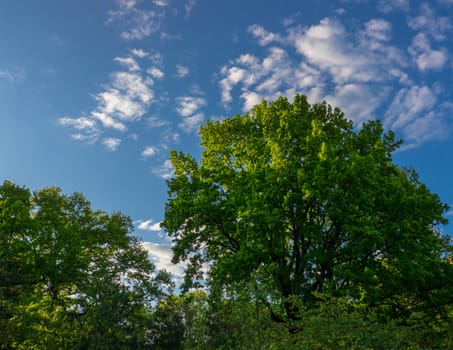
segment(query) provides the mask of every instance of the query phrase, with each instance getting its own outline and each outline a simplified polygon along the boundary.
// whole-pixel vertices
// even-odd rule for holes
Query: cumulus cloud
[[[104,138],[102,142],[104,146],[105,146],[107,150],[112,152],[117,150],[117,149],[121,143],[121,140],[117,138],[113,138],[109,137],[110,138]]]

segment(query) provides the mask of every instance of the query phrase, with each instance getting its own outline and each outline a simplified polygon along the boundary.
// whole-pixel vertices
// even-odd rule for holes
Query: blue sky
[[[378,118],[406,142],[394,158],[399,165],[412,166],[419,172],[422,181],[446,203],[453,204],[453,189],[451,185],[453,138],[453,0],[442,0],[423,2],[404,0],[285,1],[255,0],[141,0],[96,1],[20,0],[0,2],[0,177],[35,190],[47,186],[60,186],[65,193],[83,192],[95,207],[108,211],[120,210],[133,218],[137,227],[136,233],[144,240],[156,263],[178,274],[181,268],[169,266],[170,245],[157,227],[163,216],[166,194],[165,178],[172,172],[167,159],[169,150],[176,149],[198,155],[200,151],[197,127],[205,121],[244,113],[263,99],[272,100],[282,94],[292,99],[295,93],[307,94],[311,103],[325,100],[342,109],[347,117],[359,124],[365,120]]]

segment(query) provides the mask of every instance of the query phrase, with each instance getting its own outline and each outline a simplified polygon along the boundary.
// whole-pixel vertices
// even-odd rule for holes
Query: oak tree
[[[370,121],[355,127],[340,110],[325,103],[309,104],[305,96],[297,95],[291,104],[285,97],[270,103],[262,102],[249,113],[213,122],[209,121],[200,128],[202,155],[198,162],[192,155],[173,151],[170,156],[175,176],[168,180],[168,198],[163,226],[173,240],[173,262],[188,261],[184,288],[190,288],[206,278],[212,290],[241,289],[245,281],[252,281],[258,288],[262,302],[267,304],[274,320],[298,319],[297,309],[291,301],[294,296],[308,305],[316,302],[318,293],[331,295],[335,297],[348,296],[349,300],[382,307],[395,317],[407,317],[416,310],[437,310],[452,302],[452,295],[446,289],[452,282],[452,267],[444,258],[452,248],[449,240],[439,231],[439,225],[447,223],[442,214],[448,207],[421,182],[414,170],[395,165],[391,155],[401,144],[391,131],[385,132],[380,121]],[[203,265],[209,267],[208,276],[202,276]]]

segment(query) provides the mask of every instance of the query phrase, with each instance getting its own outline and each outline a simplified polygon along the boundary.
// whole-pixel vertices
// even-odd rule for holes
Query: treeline
[[[183,283],[177,291],[168,273],[155,269],[138,239],[132,235],[133,226],[130,218],[120,213],[109,214],[93,208],[82,194],[65,195],[57,188],[47,188],[34,192],[6,181],[0,187],[0,349],[395,349],[453,349],[453,250],[450,237],[441,233],[440,226],[447,222],[443,215],[448,207],[420,181],[414,170],[399,167],[392,162],[392,154],[400,144],[392,132],[385,133],[379,121],[367,122],[357,129],[340,111],[325,104],[310,105],[304,96],[297,95],[292,103],[283,98],[256,106],[251,113],[208,124],[199,129],[204,152],[198,162],[189,154],[171,152],[174,175],[168,182],[169,193],[163,227],[173,241],[173,262],[188,262]]]

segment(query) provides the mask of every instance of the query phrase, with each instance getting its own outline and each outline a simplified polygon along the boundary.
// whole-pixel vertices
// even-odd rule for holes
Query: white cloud
[[[410,126],[415,123],[418,119],[423,118],[432,111],[437,101],[437,98],[434,92],[427,86],[422,86],[414,85],[410,87],[400,89],[394,98],[390,106],[385,114],[385,126],[391,129],[414,128]]]
[[[445,47],[438,50],[433,50],[426,35],[423,33],[418,33],[414,38],[410,47],[409,46],[409,51],[419,70],[424,71],[432,69],[434,70],[438,70],[442,68],[446,65],[448,58],[448,53]]]
[[[254,24],[248,28],[249,33],[251,33],[254,37],[258,39],[258,44],[261,46],[265,46],[273,42],[278,42],[282,41],[280,35],[266,31],[262,26]]]
[[[379,0],[378,5],[378,10],[384,13],[388,13],[397,10],[401,10],[405,12],[409,11],[410,7],[409,0]]]
[[[148,158],[153,156],[156,155],[157,151],[157,148],[152,146],[147,146],[141,153],[143,158]]]
[[[98,106],[92,113],[95,118],[97,113],[112,118],[117,118],[126,121],[135,121],[140,119],[144,114],[154,95],[151,89],[153,82],[151,79],[144,79],[139,73],[121,72],[116,72],[111,75],[112,79],[111,85],[104,91],[97,94],[95,98],[98,102]]]
[[[165,130],[162,135],[162,142],[160,146],[164,149],[168,149],[168,145],[178,143],[180,142],[180,134],[176,132],[169,128],[170,129]]]
[[[260,103],[263,99],[263,97],[257,93],[252,91],[247,91],[241,94],[241,98],[244,100],[243,109],[244,112],[251,111],[252,107]]]
[[[97,125],[95,120],[88,118],[84,117],[74,118],[64,117],[62,117],[58,119],[58,124],[66,126],[70,126],[77,130],[95,130],[97,129]]]
[[[446,33],[452,30],[453,26],[450,18],[442,16],[437,16],[429,5],[428,3],[422,3],[420,10],[420,15],[415,17],[411,17],[408,22],[409,27],[414,30],[421,31],[428,34],[433,38],[438,41],[447,39]]]
[[[333,95],[329,95],[325,97],[326,101],[333,106],[337,106],[344,112],[346,117],[356,123],[360,123],[370,119],[375,119],[377,116],[373,114],[373,113],[379,105],[382,99],[378,92],[372,90],[369,86],[362,84],[346,84],[341,86],[337,86]]]
[[[444,68],[448,63],[448,51],[444,48],[432,49],[429,40],[431,34],[419,33],[406,53],[392,44],[392,25],[384,19],[375,18],[363,23],[362,30],[352,32],[337,20],[325,18],[317,24],[307,27],[289,25],[283,33],[272,33],[260,26],[251,26],[248,30],[260,46],[267,46],[265,53],[259,56],[245,53],[232,60],[221,68],[219,80],[221,99],[226,109],[233,100],[243,100],[243,111],[247,111],[264,99],[272,101],[282,94],[290,99],[297,93],[306,94],[311,102],[318,102],[324,100],[334,106],[339,106],[348,118],[358,123],[382,115],[381,109],[387,108],[383,119],[386,127],[393,129],[406,137],[411,145],[442,137],[447,129],[446,112],[436,104],[438,94],[442,93],[442,89],[431,89],[422,84],[417,85],[409,74],[414,65],[424,71]],[[389,108],[385,107],[392,89],[398,89]],[[408,3],[399,1],[393,4],[400,9],[407,9]],[[293,48],[299,55],[295,56],[290,53]],[[425,130],[429,124],[433,125],[433,130]]]
[[[139,58],[143,58],[147,56],[148,54],[147,52],[141,49],[132,49],[131,52],[133,55]]]
[[[142,244],[144,249],[148,252],[151,262],[155,265],[157,269],[161,270],[163,269],[167,271],[173,275],[178,281],[182,280],[186,266],[187,265],[182,263],[174,264],[171,262],[173,254],[172,249],[170,244],[160,244],[152,242],[143,242]]]
[[[9,81],[10,82],[14,83],[15,82],[20,82],[24,80],[25,79],[25,75],[23,71],[21,70],[13,70],[15,71],[7,70],[0,70],[0,79],[4,79]]]
[[[130,71],[135,72],[133,71],[138,71],[141,69],[136,61],[136,60],[131,57],[116,57],[114,60],[122,65],[126,66],[129,70]]]
[[[127,67],[128,71],[117,71],[110,74],[110,82],[104,86],[104,90],[93,95],[96,105],[89,114],[89,117],[73,118],[63,117],[58,119],[58,123],[62,125],[71,127],[80,132],[72,136],[75,140],[94,142],[100,134],[108,129],[112,129],[124,132],[128,130],[126,123],[136,122],[140,120],[147,111],[154,98],[154,93],[153,89],[154,81],[148,76],[144,76],[137,61],[131,57],[118,57],[113,59],[120,64]],[[140,50],[135,56],[137,57],[141,56],[146,57]],[[109,148],[116,148],[115,144],[108,142]]]
[[[166,160],[160,167],[157,167],[152,169],[152,173],[164,179],[168,179],[172,177],[173,176],[173,172],[174,170],[170,160]]]
[[[169,121],[161,119],[157,117],[149,117],[146,119],[146,123],[149,127],[154,128],[156,128],[166,126],[170,124]]]
[[[379,41],[390,41],[391,31],[392,28],[390,23],[384,20],[380,19],[373,19],[365,23],[365,29],[366,33],[369,37]]]
[[[181,65],[177,64],[179,65],[176,65],[176,76],[180,78],[182,78],[188,75],[190,72],[189,68],[185,66]]]
[[[189,18],[193,9],[196,4],[197,0],[187,0],[184,7],[185,9],[185,17],[186,19]]]
[[[153,64],[158,66],[162,64],[163,62],[163,55],[159,52],[153,52],[153,53],[149,55],[149,59]]]
[[[204,117],[202,113],[198,113],[191,116],[183,117],[182,121],[179,123],[179,127],[183,130],[188,133],[195,131],[197,131],[200,125],[203,121]]]
[[[99,131],[98,126],[96,121],[90,118],[84,117],[74,118],[66,117],[62,117],[58,119],[58,123],[63,126],[67,126],[79,131],[75,134],[71,134],[71,139],[79,141],[84,141],[89,143],[93,143],[97,141],[99,135]]]
[[[151,77],[158,79],[160,79],[164,77],[164,73],[159,69],[155,67],[152,67],[148,69],[147,72]]]
[[[415,119],[412,123],[408,124],[404,131],[405,137],[408,144],[405,146],[408,148],[414,147],[420,144],[429,140],[438,140],[442,139],[448,135],[448,131],[449,129],[441,113],[433,111],[429,111]]]
[[[182,40],[182,36],[179,34],[172,34],[165,32],[161,32],[160,37],[163,40],[171,41],[172,40]]]
[[[104,138],[102,142],[108,151],[116,151],[116,150],[119,146],[121,144],[121,140],[117,138],[113,138],[109,137],[111,138]]]
[[[365,82],[374,80],[379,78],[381,74],[377,69],[376,60],[374,55],[378,53],[370,52],[371,47],[363,47],[363,45],[354,45],[354,41],[348,35],[343,25],[336,21],[326,18],[320,21],[321,22],[306,29],[302,29],[298,27],[291,29],[289,39],[299,53],[303,55],[310,63],[331,74],[332,79],[337,83],[356,82]],[[381,56],[380,59],[389,60],[385,56]]]
[[[206,100],[203,98],[199,97],[187,96],[182,96],[184,97],[180,97],[176,98],[177,104],[176,110],[179,115],[183,117],[187,117],[195,113],[202,107],[206,105]]]
[[[105,113],[102,112],[92,111],[91,116],[95,119],[101,122],[102,125],[106,128],[110,128],[115,129],[121,131],[126,131],[127,129],[125,125],[121,122],[117,121]]]
[[[138,223],[137,228],[138,229],[146,231],[154,232],[158,232],[162,231],[161,227],[160,226],[161,222],[153,222],[152,218],[148,220],[144,221],[139,220],[137,223]]]
[[[165,7],[169,5],[169,1],[167,0],[153,0],[153,3],[158,6]]]
[[[120,33],[122,38],[129,41],[134,40],[141,40],[152,35],[160,28],[163,17],[161,11],[154,11],[144,10],[137,7],[139,1],[133,0],[117,0],[117,8],[109,12],[107,23],[117,22],[122,26],[128,27],[128,29]],[[163,6],[157,6],[160,10]]]

